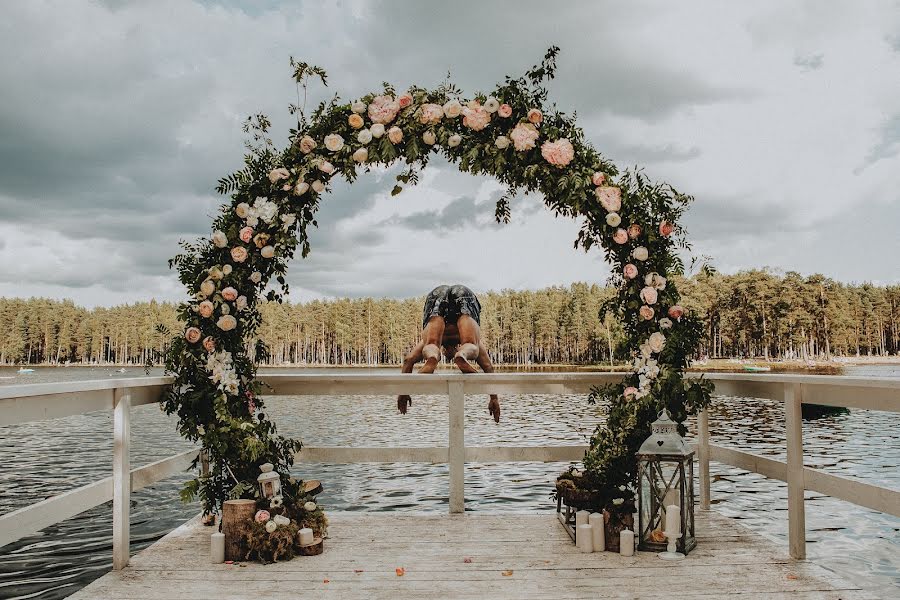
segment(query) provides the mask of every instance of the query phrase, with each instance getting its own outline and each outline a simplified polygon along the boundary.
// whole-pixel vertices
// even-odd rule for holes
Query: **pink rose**
[[[214,305],[210,301],[206,300],[199,304],[199,314],[205,318],[209,318],[213,313],[214,309]]]
[[[348,117],[348,123],[351,127],[355,129],[359,129],[363,127],[364,121],[362,117],[358,114],[354,113]]]
[[[653,308],[647,305],[640,306],[639,313],[640,317],[644,320],[653,320],[655,313]]]
[[[620,188],[612,186],[603,186],[595,188],[595,194],[605,210],[612,212],[618,212],[621,208],[621,192]]]
[[[652,305],[656,303],[658,298],[658,294],[657,290],[653,287],[648,287],[643,288],[640,293],[640,297],[643,302],[648,305]]]
[[[238,293],[236,289],[232,287],[227,287],[222,290],[222,294],[223,298],[227,301],[234,301],[238,297]]]
[[[251,240],[253,235],[253,231],[254,231],[252,227],[246,226],[240,230],[239,235],[240,239],[247,244]]]
[[[244,247],[240,246],[236,246],[231,249],[230,253],[233,260],[238,263],[242,263],[247,259],[248,255],[247,251]]]
[[[510,134],[510,138],[512,139],[515,149],[519,151],[526,151],[535,148],[537,138],[539,137],[539,133],[536,127],[530,123],[518,123]]]
[[[255,515],[254,520],[258,523],[264,523],[270,520],[270,513],[265,510],[259,510]]]
[[[685,311],[683,307],[679,305],[674,305],[668,309],[668,316],[680,322],[681,317],[683,316]]]
[[[504,103],[499,107],[498,111],[498,115],[503,118],[509,118],[512,114],[512,109],[510,105]]]
[[[592,181],[593,185],[598,186],[602,186],[605,181],[605,175],[601,172],[595,172],[592,176]]]
[[[481,131],[490,123],[491,114],[476,100],[472,100],[462,111],[463,117],[463,125],[475,131]]]
[[[202,343],[205,350],[210,353],[215,351],[216,345],[215,339],[211,336],[207,336]]]
[[[675,228],[673,224],[667,221],[662,221],[659,226],[659,232],[662,237],[669,237],[673,232]]]
[[[202,335],[201,331],[196,327],[189,327],[185,332],[185,339],[190,343],[195,343],[199,341]]]
[[[554,142],[545,142],[541,147],[541,153],[547,162],[554,166],[563,167],[570,163],[574,157],[574,149],[571,143],[568,139],[563,138]]]
[[[626,230],[620,228],[616,230],[613,236],[613,240],[618,244],[622,245],[628,242],[628,234]]]
[[[623,392],[623,396],[626,398],[633,397],[638,391],[638,389],[632,386],[630,386],[625,388]]]
[[[631,263],[627,263],[624,268],[624,276],[628,279],[632,279],[636,278],[638,274],[638,270],[636,266]]]
[[[628,229],[628,234],[630,239],[635,239],[640,236],[642,232],[642,228],[637,224],[631,224]]]
[[[405,108],[411,104],[413,100],[412,96],[408,93],[405,93],[398,98],[398,103],[400,108]]]
[[[428,103],[421,106],[419,110],[419,122],[425,125],[435,125],[439,123],[444,116],[443,108],[441,105]]]
[[[543,117],[542,113],[539,109],[535,108],[530,108],[527,113],[527,120],[534,124],[541,124]]]
[[[389,129],[387,133],[389,140],[395,145],[401,142],[403,138],[403,134],[402,130],[398,127],[394,126]]]
[[[371,120],[375,123],[386,124],[394,120],[400,108],[400,104],[391,96],[378,96],[373,99],[368,108],[368,113]]]

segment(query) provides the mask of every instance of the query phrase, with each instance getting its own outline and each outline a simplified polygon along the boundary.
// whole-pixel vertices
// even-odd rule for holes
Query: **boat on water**
[[[34,372],[34,369],[28,368],[21,368],[16,372],[20,374],[30,373]]]
[[[744,365],[742,370],[749,372],[767,372],[771,371],[771,367],[764,366],[748,365]]]

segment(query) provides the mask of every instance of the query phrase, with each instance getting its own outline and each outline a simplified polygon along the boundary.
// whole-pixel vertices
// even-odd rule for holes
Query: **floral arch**
[[[489,94],[477,94],[467,101],[450,82],[432,90],[416,87],[399,94],[390,86],[349,103],[333,98],[307,117],[302,106],[290,106],[299,119],[288,148],[277,150],[268,136],[269,122],[262,114],[247,120],[244,131],[251,135],[243,168],[219,181],[218,192],[231,196],[214,222],[211,238],[183,245],[184,251],[170,261],[191,296],[178,310],[186,329],[172,341],[165,364],[177,381],[164,401],[165,411],[178,414],[181,435],[201,443],[209,459],[209,473],[187,483],[183,497],[200,496],[206,512],[214,512],[225,498],[255,498],[260,464],[274,463],[286,494],[298,494],[300,484],[286,476],[302,443],[277,435],[275,424],[264,414],[255,361],[268,355],[266,346],[255,337],[260,321],[259,300],[280,301],[288,289],[283,275],[298,246],[303,257],[311,250],[306,233],[334,176],[353,182],[359,169],[405,161],[407,168],[397,179],[392,195],[417,181],[418,173],[438,152],[465,172],[495,177],[508,188],[495,207],[497,221],[509,222],[511,200],[519,192],[539,192],[554,214],[585,219],[574,245],[587,249],[599,243],[613,269],[612,281],[619,291],[604,310],[615,311],[622,320],[634,368],[622,384],[596,390],[589,400],[605,399],[609,404],[607,423],[596,430],[583,464],[594,485],[611,498],[633,488],[635,466],[634,453],[649,431],[649,424],[664,406],[678,423],[709,401],[709,385],[681,377],[701,334],[699,324],[679,306],[679,295],[669,276],[683,271],[675,248],[687,246],[678,221],[692,199],[666,184],[651,183],[640,171],[620,171],[587,143],[574,118],[549,105],[545,83],[554,77],[558,47],[549,49],[542,62],[517,79],[508,77]],[[311,77],[326,83],[325,70],[291,59],[295,79],[303,94]],[[273,278],[281,287],[264,292]]]

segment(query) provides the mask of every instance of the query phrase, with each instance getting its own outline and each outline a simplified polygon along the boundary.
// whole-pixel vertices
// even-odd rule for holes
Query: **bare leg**
[[[454,362],[463,373],[476,373],[477,369],[471,364],[479,357],[480,328],[475,320],[471,317],[467,315],[461,315],[458,320],[457,325],[459,333],[459,348],[454,358]]]
[[[422,350],[424,345],[424,341],[420,341],[414,349],[405,357],[401,371],[403,373],[411,373],[416,363],[423,358]],[[399,395],[397,401],[398,410],[399,410],[401,414],[406,414],[408,406],[411,406],[411,397],[408,395]]]
[[[479,354],[477,360],[479,365],[485,373],[490,373],[494,372],[494,368],[490,359],[489,353],[482,343],[479,340]],[[500,405],[498,396],[494,394],[491,394],[488,406],[489,414],[494,418],[495,422],[499,423],[500,417]]]
[[[425,374],[429,374],[434,372],[440,360],[441,354],[440,348],[444,332],[445,324],[444,318],[439,316],[432,316],[423,331],[423,339],[424,345],[422,350],[422,354],[425,360],[425,364],[419,369],[419,373]]]

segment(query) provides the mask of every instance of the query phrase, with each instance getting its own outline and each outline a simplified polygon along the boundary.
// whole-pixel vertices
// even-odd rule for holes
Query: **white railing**
[[[586,445],[467,447],[465,443],[464,408],[466,394],[585,394],[594,386],[621,381],[621,373],[502,373],[471,375],[440,373],[432,375],[368,374],[261,375],[261,379],[271,387],[271,395],[448,395],[448,447],[306,447],[296,456],[299,461],[329,463],[392,462],[448,463],[450,473],[449,512],[464,512],[464,470],[466,462],[574,462],[582,459]],[[113,503],[113,568],[123,569],[129,558],[129,494],[187,468],[198,454],[195,449],[131,470],[129,451],[131,408],[157,402],[173,379],[163,377],[49,384],[0,386],[0,426],[61,417],[99,410],[114,411],[113,476],[0,516],[0,547],[112,499]],[[802,402],[900,412],[900,380],[825,376],[707,374],[717,385],[716,395],[774,398],[785,402],[787,429],[787,463],[709,443],[708,417],[704,412],[698,417],[701,508],[709,508],[709,460],[715,460],[788,482],[791,556],[803,559],[805,540],[803,489],[810,489],[900,517],[900,492],[803,467],[800,407]]]

